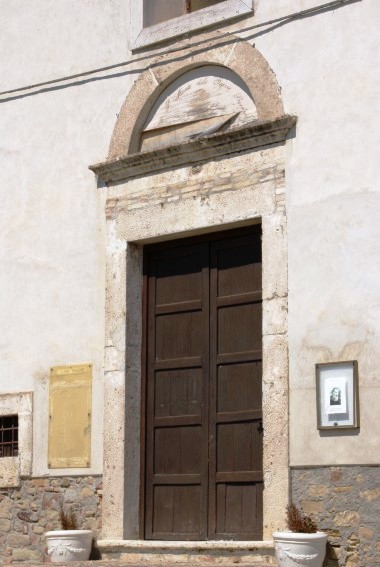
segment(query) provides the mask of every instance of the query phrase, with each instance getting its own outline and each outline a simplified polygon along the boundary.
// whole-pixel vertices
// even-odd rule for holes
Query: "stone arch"
[[[112,135],[108,156],[108,160],[113,160],[139,151],[140,135],[152,107],[163,91],[175,80],[183,74],[197,67],[216,65],[228,68],[244,81],[256,106],[258,121],[267,121],[274,120],[284,115],[284,111],[279,87],[274,73],[266,60],[257,49],[246,41],[231,34],[220,36],[213,34],[202,34],[198,39],[196,46],[188,40],[182,42],[176,54],[169,59],[164,56],[160,56],[152,59],[147,70],[141,74],[131,89],[123,104]]]

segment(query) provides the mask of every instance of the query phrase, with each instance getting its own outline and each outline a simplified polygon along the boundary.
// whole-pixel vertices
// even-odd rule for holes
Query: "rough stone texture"
[[[279,151],[276,145],[259,148],[256,152],[248,151],[241,152],[231,164],[231,158],[225,157],[217,160],[178,169],[175,173],[168,171],[151,175],[148,179],[141,178],[109,188],[106,209],[107,220],[111,220],[135,211],[139,209],[150,209],[158,216],[162,213],[161,208],[168,204],[201,198],[206,201],[213,195],[247,189],[251,189],[250,200],[256,202],[260,212],[264,212],[261,202],[267,205],[267,209],[273,210],[274,187],[276,190],[276,198],[280,198],[281,191],[284,187],[284,177],[283,152]],[[277,187],[280,192],[277,196]]]
[[[22,479],[18,488],[0,489],[0,564],[11,564],[17,562],[28,564],[45,561],[45,543],[43,535],[46,531],[60,529],[59,515],[60,503],[62,502],[76,511],[78,521],[80,528],[93,530],[95,538],[99,535],[101,526],[102,481],[101,476],[88,476],[84,477],[66,477]]]
[[[118,560],[113,559],[103,561],[96,560],[96,562],[92,561],[84,561],[65,563],[55,563],[55,565],[63,567],[124,567],[128,564],[128,567],[136,567],[141,566],[141,562],[126,562],[126,559]],[[249,563],[255,567],[260,567],[277,566],[277,562],[274,558],[270,559],[263,556]],[[189,563],[172,562],[165,562],[166,567],[173,565],[177,567],[185,566],[188,567]],[[236,566],[236,562],[229,556],[229,561],[222,563],[223,567],[232,567]],[[149,563],[149,567],[162,567],[163,563]],[[44,563],[32,561],[28,564],[39,565],[47,565]],[[215,561],[210,561],[209,565],[215,565]]]
[[[327,565],[336,565],[348,567],[367,567],[371,565],[380,565],[380,466],[344,466],[338,467],[295,468],[291,469],[291,492],[293,501],[316,520],[320,530],[327,532],[329,541]]]
[[[19,455],[15,457],[0,458],[0,488],[9,487],[18,487],[20,482],[20,460]]]
[[[139,512],[138,499],[140,480],[139,450],[140,430],[140,389],[142,334],[141,298],[143,245],[150,242],[187,236],[262,222],[263,287],[263,359],[264,493],[264,538],[269,539],[274,530],[284,528],[284,515],[288,493],[288,361],[287,338],[287,221],[285,207],[284,144],[274,144],[212,160],[207,160],[195,167],[190,165],[129,180],[108,187],[106,208],[108,241],[107,247],[106,344],[105,372],[104,489],[103,539],[139,539]]]
[[[97,541],[103,559],[119,559],[125,561],[125,565],[130,566],[136,564],[153,566],[158,565],[184,565],[211,566],[216,564],[226,567],[232,563],[246,566],[253,565],[277,565],[273,541],[262,541],[258,542],[244,541],[203,541],[199,542],[183,541],[119,541],[112,540],[108,541]]]
[[[257,49],[245,41],[232,35],[221,43],[219,37],[212,33],[206,33],[201,36],[204,42],[202,49],[194,49],[191,38],[182,42],[183,50],[178,52],[176,59],[159,57],[152,59],[147,70],[141,74],[128,95],[122,107],[112,135],[108,159],[115,159],[127,154],[139,151],[140,133],[153,103],[157,98],[175,78],[189,69],[207,64],[225,65],[228,60],[228,67],[243,79],[249,90],[256,105],[259,120],[274,119],[283,114],[283,107],[278,84],[275,75],[267,62]]]
[[[154,174],[161,171],[170,171],[181,166],[190,166],[193,172],[202,168],[202,164],[207,160],[223,158],[224,156],[284,142],[287,136],[296,123],[296,117],[285,115],[275,120],[268,121],[254,122],[234,128],[227,132],[218,132],[204,136],[198,139],[182,143],[177,141],[162,147],[118,158],[89,166],[105,183],[111,184],[138,177]]]

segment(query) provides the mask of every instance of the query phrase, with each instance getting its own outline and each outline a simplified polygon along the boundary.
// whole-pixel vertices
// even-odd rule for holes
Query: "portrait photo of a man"
[[[336,387],[335,387],[331,390],[330,395],[330,405],[341,405],[341,392],[340,388]]]
[[[325,389],[325,402],[326,412],[329,414],[339,414],[347,412],[346,386],[346,382],[345,378],[341,377],[334,377],[326,380]]]

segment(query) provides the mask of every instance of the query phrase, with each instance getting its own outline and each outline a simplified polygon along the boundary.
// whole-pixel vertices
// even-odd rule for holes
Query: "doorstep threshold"
[[[273,540],[247,541],[226,540],[200,541],[194,540],[184,541],[136,540],[127,540],[105,539],[97,542],[98,546],[103,549],[116,548],[124,549],[128,548],[141,551],[156,550],[160,549],[168,551],[186,550],[209,551],[215,550],[258,551],[274,548]]]

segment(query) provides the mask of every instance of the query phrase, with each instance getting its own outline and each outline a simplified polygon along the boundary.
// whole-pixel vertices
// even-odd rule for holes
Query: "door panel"
[[[251,303],[249,304],[239,305],[219,306],[217,314],[218,318],[217,333],[218,333],[217,344],[218,354],[236,353],[261,350],[261,303]]]
[[[262,358],[261,253],[260,237],[256,232],[240,237],[221,239],[211,244],[210,259],[210,402],[209,424],[210,430],[209,505],[208,534],[211,539],[262,539],[262,511],[257,493],[262,490],[262,441],[261,378],[257,371]]]
[[[156,273],[156,306],[168,304],[172,305],[176,303],[190,301],[196,299],[201,299],[202,291],[202,263],[203,257],[199,250],[193,246],[187,251],[189,252],[181,256],[181,252],[172,254],[157,258],[155,269]]]
[[[154,488],[154,511],[153,532],[157,539],[173,539],[172,534],[182,534],[197,535],[201,530],[202,517],[201,508],[202,503],[200,486],[195,485],[156,485]]]
[[[253,513],[251,511],[262,510],[262,483],[251,484],[233,483],[217,484],[217,532],[225,534],[235,539],[250,539],[250,534],[255,533],[259,533],[262,529],[262,516]]]
[[[253,290],[257,290],[261,292],[261,259],[260,240],[258,248],[256,243],[248,242],[244,242],[244,237],[234,239],[230,246],[224,247],[219,245],[214,254],[214,263],[218,270],[217,287],[217,296],[220,297],[245,293],[249,293]]]
[[[147,417],[146,424],[146,488],[145,537],[149,539],[205,539],[207,530],[207,426],[208,392],[207,388],[209,363],[208,345],[209,296],[208,289],[208,246],[204,244],[176,248],[162,249],[147,256],[148,294]]]
[[[217,398],[217,412],[247,411],[252,410],[257,410],[261,411],[262,387],[262,376],[261,361],[255,361],[253,362],[224,365],[219,367],[218,371]]]
[[[203,314],[201,310],[185,312],[184,307],[183,310],[170,314],[160,314],[156,319],[156,360],[178,359],[197,356],[200,356],[202,351],[202,325]]]
[[[202,375],[201,368],[196,369],[181,369],[166,371],[157,371],[155,378],[155,417],[161,417],[195,415],[200,416],[201,412],[202,396]]]
[[[262,539],[262,483],[261,334],[261,245],[258,229],[243,234],[232,231],[205,238],[152,247],[146,250],[146,270],[148,282],[147,361],[145,535],[146,539]]]

